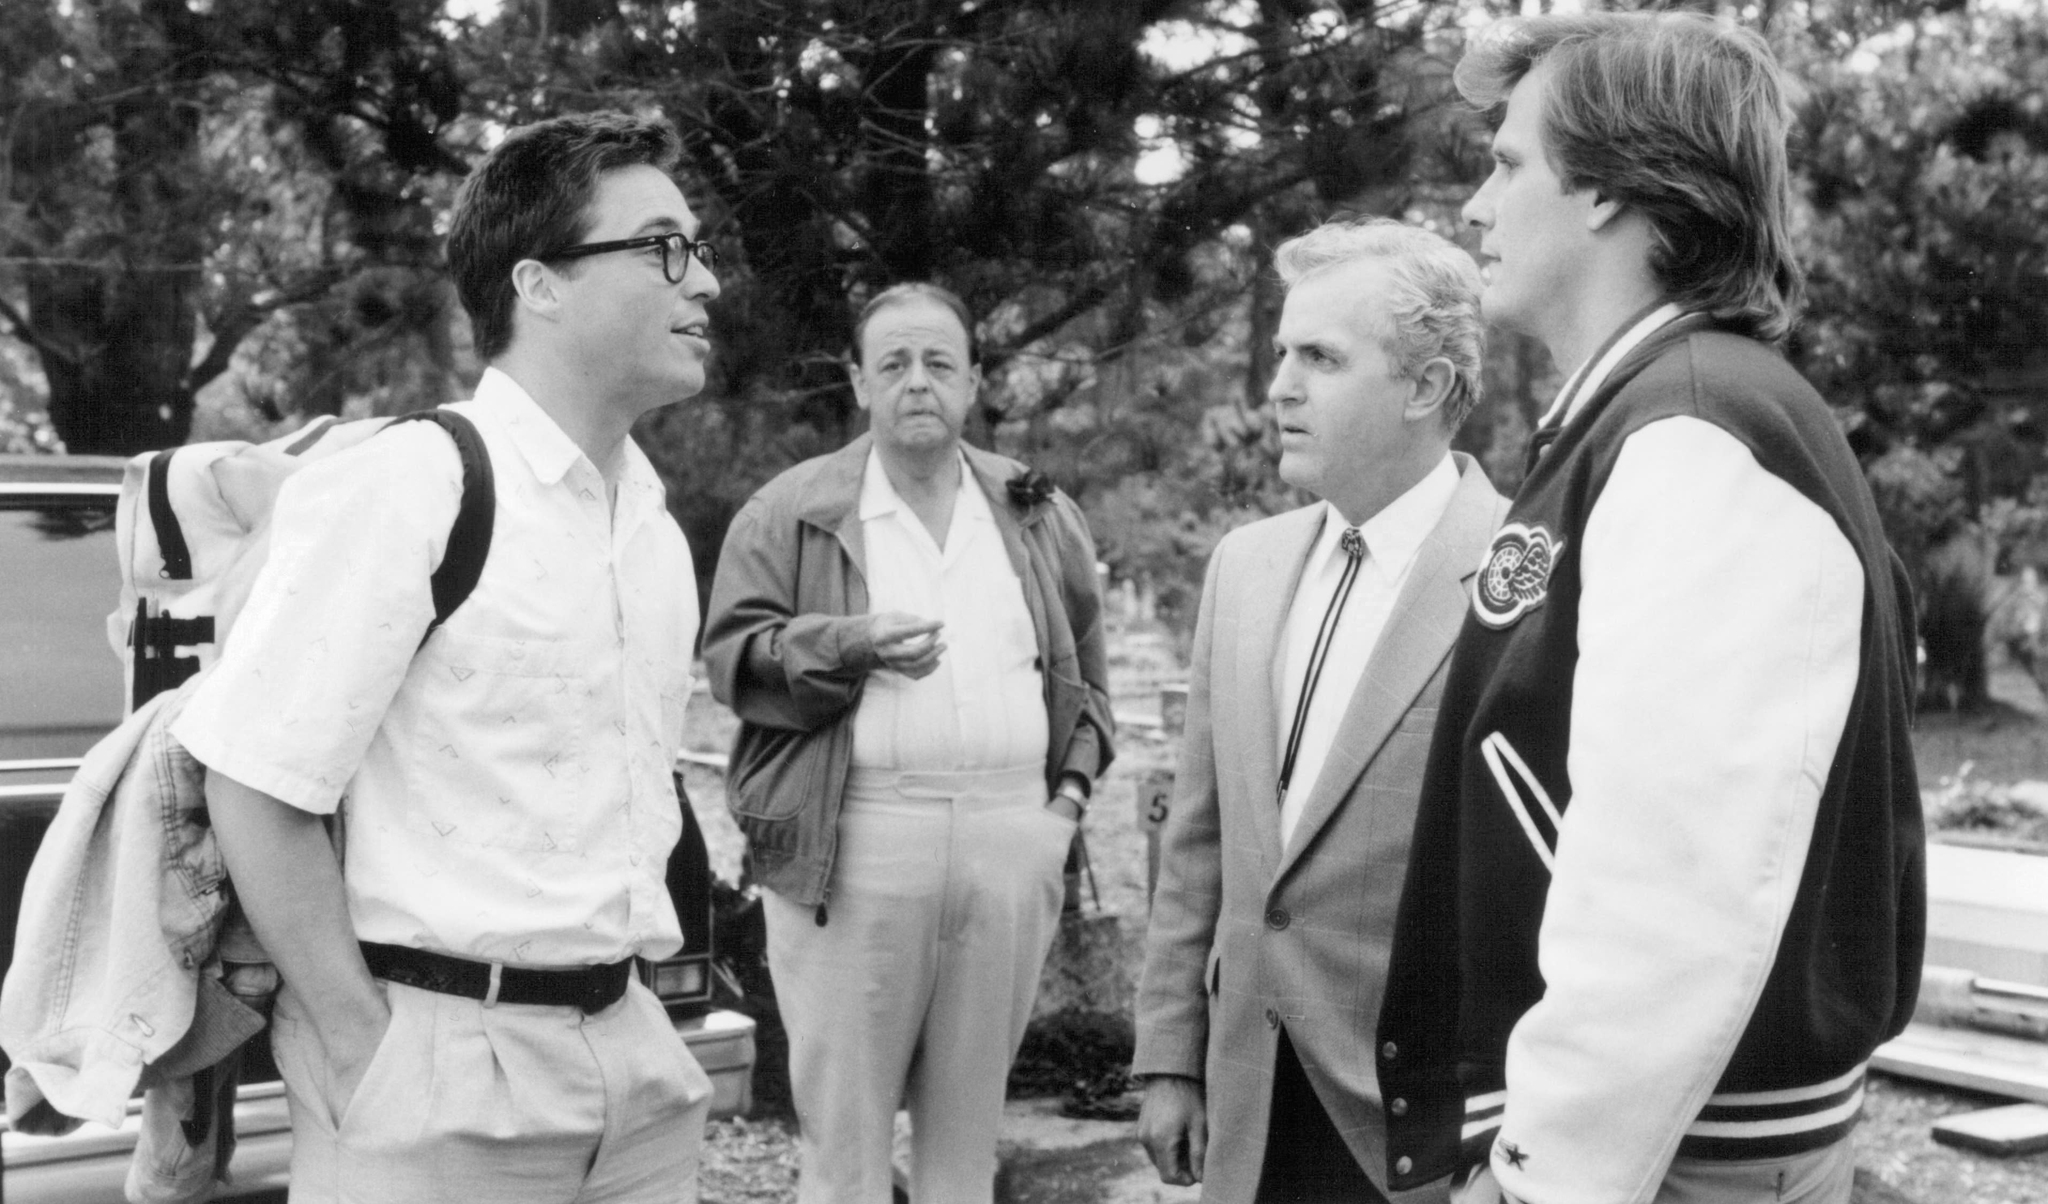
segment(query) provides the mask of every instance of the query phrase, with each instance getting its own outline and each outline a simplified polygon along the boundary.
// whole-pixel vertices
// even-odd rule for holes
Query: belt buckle
[[[609,966],[599,966],[582,976],[577,1004],[584,1013],[591,1014],[603,1010],[611,1001],[610,996],[611,976]]]
[[[438,960],[423,959],[424,963],[401,968],[405,978],[393,974],[393,980],[402,982],[411,979],[407,984],[430,992],[459,995],[468,994],[462,976],[454,966]]]

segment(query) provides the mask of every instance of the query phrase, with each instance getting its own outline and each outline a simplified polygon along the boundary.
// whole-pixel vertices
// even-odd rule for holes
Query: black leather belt
[[[362,954],[373,977],[429,991],[500,1003],[576,1006],[588,1014],[600,1011],[619,1000],[627,989],[634,963],[632,959],[571,970],[542,970],[503,966],[407,947],[361,942]]]

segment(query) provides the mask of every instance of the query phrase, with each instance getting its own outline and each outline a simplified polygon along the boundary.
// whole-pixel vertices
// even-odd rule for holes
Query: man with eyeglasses
[[[489,554],[473,594],[436,630],[430,585],[463,493],[454,443],[428,423],[407,424],[294,474],[276,505],[270,557],[224,656],[176,726],[176,735],[209,770],[209,807],[238,899],[284,975],[272,1035],[293,1125],[293,1201],[692,1201],[710,1085],[631,962],[674,952],[682,938],[663,875],[682,822],[669,771],[678,750],[698,613],[689,548],[665,506],[663,485],[628,433],[638,416],[703,389],[715,257],[672,175],[680,145],[668,125],[610,113],[560,118],[513,132],[463,184],[447,254],[485,369],[473,399],[453,405],[480,430],[494,475],[495,514]]]

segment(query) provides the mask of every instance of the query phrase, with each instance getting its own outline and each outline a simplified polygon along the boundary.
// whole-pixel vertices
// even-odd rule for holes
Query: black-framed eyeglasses
[[[718,255],[713,245],[706,239],[693,239],[678,232],[670,233],[574,245],[553,254],[548,258],[559,259],[580,258],[610,252],[657,247],[661,249],[663,273],[669,283],[680,283],[686,274],[690,258],[694,258],[709,270],[718,267]]]

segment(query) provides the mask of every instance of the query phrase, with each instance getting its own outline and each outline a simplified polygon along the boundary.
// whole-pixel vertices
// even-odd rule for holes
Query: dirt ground
[[[2048,1204],[2048,1153],[2006,1160],[1935,1144],[1930,1135],[1933,1122],[1945,1116],[1982,1110],[2014,1101],[1873,1074],[1867,1093],[1863,1118],[1854,1135],[1858,1164],[1913,1204]]]
[[[794,1199],[796,1180],[796,1157],[793,1137],[788,1123],[778,1118],[762,1119],[737,1118],[708,1124],[699,1184],[701,1204],[781,1204]]]
[[[1918,715],[1914,739],[1916,761],[1923,790],[1936,790],[1960,771],[1987,782],[2010,783],[2025,780],[2048,780],[2048,703],[2028,673],[2014,665],[1999,663],[1991,670],[1989,684],[1992,705],[1980,713],[1968,715],[1925,709]]]
[[[1872,1204],[2048,1204],[2048,1155],[2002,1160],[1937,1146],[1930,1138],[1930,1124],[1941,1116],[1985,1108],[2009,1101],[1874,1075],[1856,1140],[1862,1180],[1858,1195]],[[1993,675],[1994,710],[1979,716],[1924,715],[1914,740],[1924,789],[1934,790],[1965,766],[1980,779],[2001,782],[2048,778],[2048,705],[2025,674],[2001,667]],[[1129,930],[1141,933],[1146,894],[1146,843],[1136,806],[1149,776],[1172,770],[1172,744],[1147,723],[1129,723],[1119,735],[1119,756],[1089,812],[1088,845],[1094,876],[1093,891],[1084,886],[1084,906],[1133,919]],[[714,1122],[708,1137],[702,1188],[705,1204],[762,1204],[794,1198],[795,1158],[788,1122],[767,1118]],[[1160,631],[1113,630],[1111,667],[1114,702],[1120,717],[1157,718],[1161,685],[1183,677],[1169,637]],[[713,769],[695,767],[685,774],[694,809],[703,822],[715,869],[729,880],[737,878],[742,843],[723,807],[723,778]],[[701,691],[692,703],[687,747],[721,753],[728,747],[735,720]],[[1100,1196],[1081,1190],[1070,1204],[1093,1204]]]

